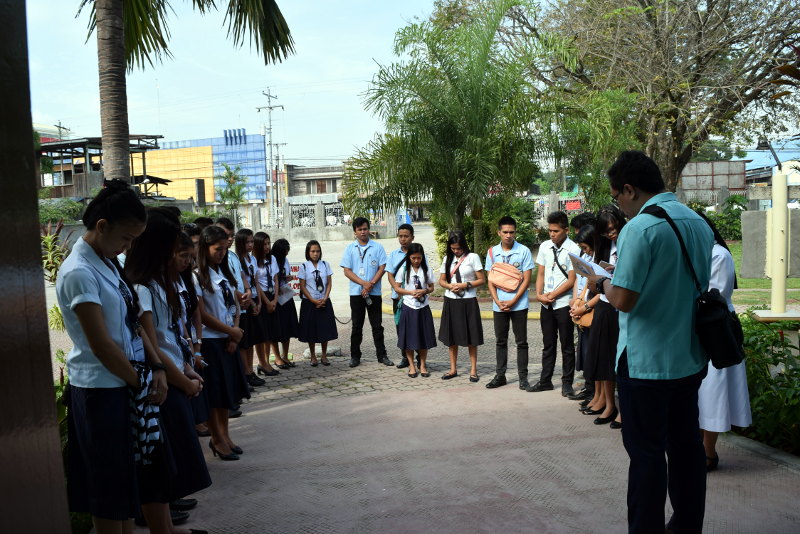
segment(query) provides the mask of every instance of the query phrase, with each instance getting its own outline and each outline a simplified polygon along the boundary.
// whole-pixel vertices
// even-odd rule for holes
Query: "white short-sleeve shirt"
[[[612,240],[608,264],[616,265],[618,258],[617,248],[617,244],[616,240]],[[607,303],[609,302],[607,296],[601,293],[600,298],[601,300]]]
[[[427,285],[425,282],[424,272],[421,267],[417,271],[410,267],[408,282],[406,282],[405,269],[401,268],[396,279],[397,281],[405,290],[412,291],[418,288],[415,283],[415,276],[419,277],[418,278],[420,289],[427,289]],[[403,295],[403,304],[414,309],[420,309],[428,306],[429,294],[426,294],[423,301],[421,302],[411,295]],[[428,267],[427,278],[429,284],[434,282],[433,273]]]
[[[101,306],[107,330],[111,338],[120,348],[130,360],[144,361],[144,354],[141,338],[134,336],[126,323],[127,307],[119,288],[122,281],[115,267],[107,261],[102,260],[82,237],[76,243],[61,267],[56,285],[57,299],[63,316],[66,329],[73,343],[73,347],[67,357],[67,367],[71,385],[83,388],[114,388],[126,386],[125,381],[110,372],[100,361],[91,349],[75,312],[75,307],[83,303],[94,303]]]
[[[461,278],[461,282],[473,282],[477,279],[476,272],[484,270],[478,255],[474,253],[469,253],[459,266],[457,271]],[[462,297],[448,289],[445,293],[445,297],[454,299],[463,298],[475,298],[477,294],[477,288],[472,288],[465,291]],[[450,283],[456,283],[457,281],[454,269],[457,264],[459,259],[454,257],[450,266],[451,276]],[[446,261],[444,261],[440,268],[440,274],[447,274]]]
[[[232,294],[233,290],[224,275],[221,269],[217,269],[209,268],[209,273],[211,285],[214,289],[213,293],[201,287],[198,280],[196,287],[197,294],[202,297],[205,311],[228,326],[233,326],[237,309],[234,296],[234,303],[226,305],[222,287],[223,280],[228,286]],[[228,338],[227,334],[213,329],[204,325],[203,332],[203,338]]]
[[[568,238],[558,248],[553,241],[549,240],[541,244],[537,256],[536,262],[539,267],[544,269],[544,285],[543,292],[548,293],[557,289],[562,285],[566,283],[567,278],[562,271],[561,268],[567,273],[571,270],[573,270],[568,253],[572,253],[579,256],[582,252],[579,246]],[[546,308],[551,306],[554,310],[568,306],[572,295],[572,291],[567,291],[554,301],[552,305],[541,305]],[[556,265],[556,258],[558,258],[558,265]]]
[[[263,266],[258,266],[257,261],[255,261],[256,269],[256,275],[258,283],[262,291],[274,293],[275,278],[278,271],[278,267],[277,262],[274,257],[271,256],[264,262]]]
[[[182,370],[184,363],[181,351],[173,324],[172,310],[168,306],[164,289],[157,283],[153,281],[147,285],[136,284],[135,288],[139,296],[140,306],[140,314],[151,311],[152,319],[156,333],[158,346],[165,354],[169,356],[177,367]],[[180,309],[184,309],[182,303],[179,299]],[[177,335],[181,335],[179,330]]]
[[[322,299],[325,295],[329,278],[333,273],[329,263],[323,260],[319,262],[316,266],[310,261],[306,261],[300,266],[297,277],[306,281],[305,287],[309,294],[316,300]],[[316,277],[314,271],[318,271],[319,277],[321,284],[321,292],[317,287]]]

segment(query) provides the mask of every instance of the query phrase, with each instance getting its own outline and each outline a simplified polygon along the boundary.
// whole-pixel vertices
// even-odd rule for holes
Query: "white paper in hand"
[[[588,261],[575,254],[570,252],[569,256],[571,260],[573,269],[582,276],[594,275],[609,276],[609,273],[601,266],[591,261]]]
[[[278,298],[278,302],[281,306],[286,303],[294,297],[295,293],[290,286],[286,285],[285,286],[281,286],[279,291]]]

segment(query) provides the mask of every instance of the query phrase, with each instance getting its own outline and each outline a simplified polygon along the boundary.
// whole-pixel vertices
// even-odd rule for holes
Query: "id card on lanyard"
[[[357,247],[360,258],[359,276],[364,277],[366,272],[364,261],[368,251],[369,245],[365,245],[362,252],[362,248],[359,244]]]

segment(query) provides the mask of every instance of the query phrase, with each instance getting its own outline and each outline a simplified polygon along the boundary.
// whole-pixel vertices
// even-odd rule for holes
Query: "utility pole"
[[[72,131],[68,128],[62,125],[61,121],[59,120],[58,124],[53,126],[58,129],[59,133],[59,140],[63,140],[62,130],[67,132],[71,132]]]
[[[266,92],[262,91],[262,93],[267,99],[269,105],[256,108],[259,113],[261,110],[266,109],[268,113],[268,125],[267,132],[269,136],[269,140],[268,144],[269,148],[269,172],[268,181],[272,182],[273,157],[272,153],[273,139],[272,135],[273,131],[272,126],[272,110],[277,108],[284,109],[283,105],[272,105],[272,100],[278,97],[270,94],[269,87]],[[274,200],[270,203],[273,207],[277,206],[277,197],[274,192],[274,186],[273,189],[273,194]],[[276,217],[272,217],[273,221]]]
[[[280,155],[279,151],[281,146],[286,146],[288,143],[276,143],[274,144],[276,151],[276,163],[275,167],[276,175],[276,180],[278,179],[280,166]],[[284,181],[284,205],[288,196],[288,174]]]

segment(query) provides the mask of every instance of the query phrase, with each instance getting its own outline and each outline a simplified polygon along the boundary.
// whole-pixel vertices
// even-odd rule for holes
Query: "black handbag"
[[[720,369],[733,366],[742,362],[744,358],[743,340],[744,338],[741,324],[735,312],[729,311],[726,301],[717,288],[713,288],[703,291],[687,251],[683,238],[674,222],[664,209],[656,205],[649,205],[642,212],[665,220],[671,227],[677,236],[685,260],[691,272],[697,290],[700,295],[696,301],[696,308],[695,331],[698,336],[701,346],[715,368]]]

